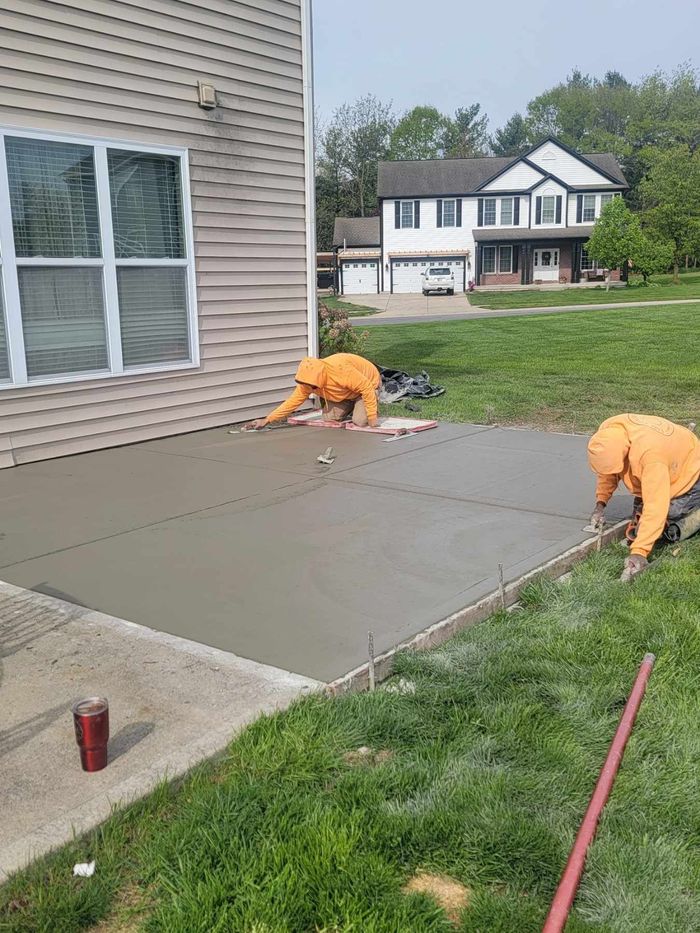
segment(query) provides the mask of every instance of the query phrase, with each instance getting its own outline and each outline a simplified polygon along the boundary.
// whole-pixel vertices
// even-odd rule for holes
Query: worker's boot
[[[643,503],[641,497],[635,497],[633,504],[633,515],[625,530],[625,535],[628,546],[631,546],[637,535],[638,526],[641,519],[643,507]]]

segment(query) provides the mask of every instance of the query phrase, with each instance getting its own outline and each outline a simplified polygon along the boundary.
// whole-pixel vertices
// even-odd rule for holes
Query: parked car
[[[431,291],[444,293],[450,295],[454,295],[455,285],[455,281],[452,269],[446,266],[433,266],[427,268],[422,274],[423,281],[422,286],[423,294],[427,296]]]

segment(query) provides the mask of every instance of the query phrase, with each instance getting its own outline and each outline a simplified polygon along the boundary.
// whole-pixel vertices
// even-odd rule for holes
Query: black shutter
[[[442,227],[443,223],[443,213],[442,208],[443,204],[442,199],[437,199],[437,226],[438,228]]]
[[[562,196],[556,196],[556,214],[555,221],[557,224],[561,223],[562,217]]]
[[[456,226],[461,228],[462,224],[462,199],[458,198],[456,201]]]
[[[401,227],[401,203],[397,200],[395,203],[395,228],[398,229]]]
[[[415,199],[414,204],[414,226],[415,230],[420,228],[420,201]]]
[[[478,227],[482,227],[483,225],[484,206],[483,202],[483,198],[478,198]]]
[[[514,200],[513,215],[513,222],[515,226],[519,226],[520,222],[520,198],[515,196]]]
[[[577,197],[576,220],[578,224],[582,221],[583,205],[583,195],[578,194]]]
[[[542,208],[542,196],[537,196],[536,199],[536,224],[541,224]]]
[[[512,272],[517,274],[518,270],[518,262],[519,250],[518,246],[514,244],[511,248],[512,250]]]

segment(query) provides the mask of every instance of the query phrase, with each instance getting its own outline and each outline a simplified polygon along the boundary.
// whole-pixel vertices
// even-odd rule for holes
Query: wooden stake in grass
[[[373,632],[369,631],[368,634],[368,666],[369,688],[370,692],[375,691],[375,666],[374,643],[374,639]]]
[[[498,566],[499,586],[499,591],[502,610],[506,610],[506,597],[504,579],[504,573],[503,564],[499,562]]]

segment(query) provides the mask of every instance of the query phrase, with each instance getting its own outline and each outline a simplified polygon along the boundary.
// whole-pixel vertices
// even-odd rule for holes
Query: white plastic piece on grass
[[[94,860],[88,863],[78,863],[73,866],[73,875],[79,877],[89,877],[93,876],[95,872],[96,863]]]
[[[395,693],[405,695],[415,693],[416,689],[415,683],[414,683],[403,678],[400,678],[397,683],[391,682],[385,688],[386,692]]]

